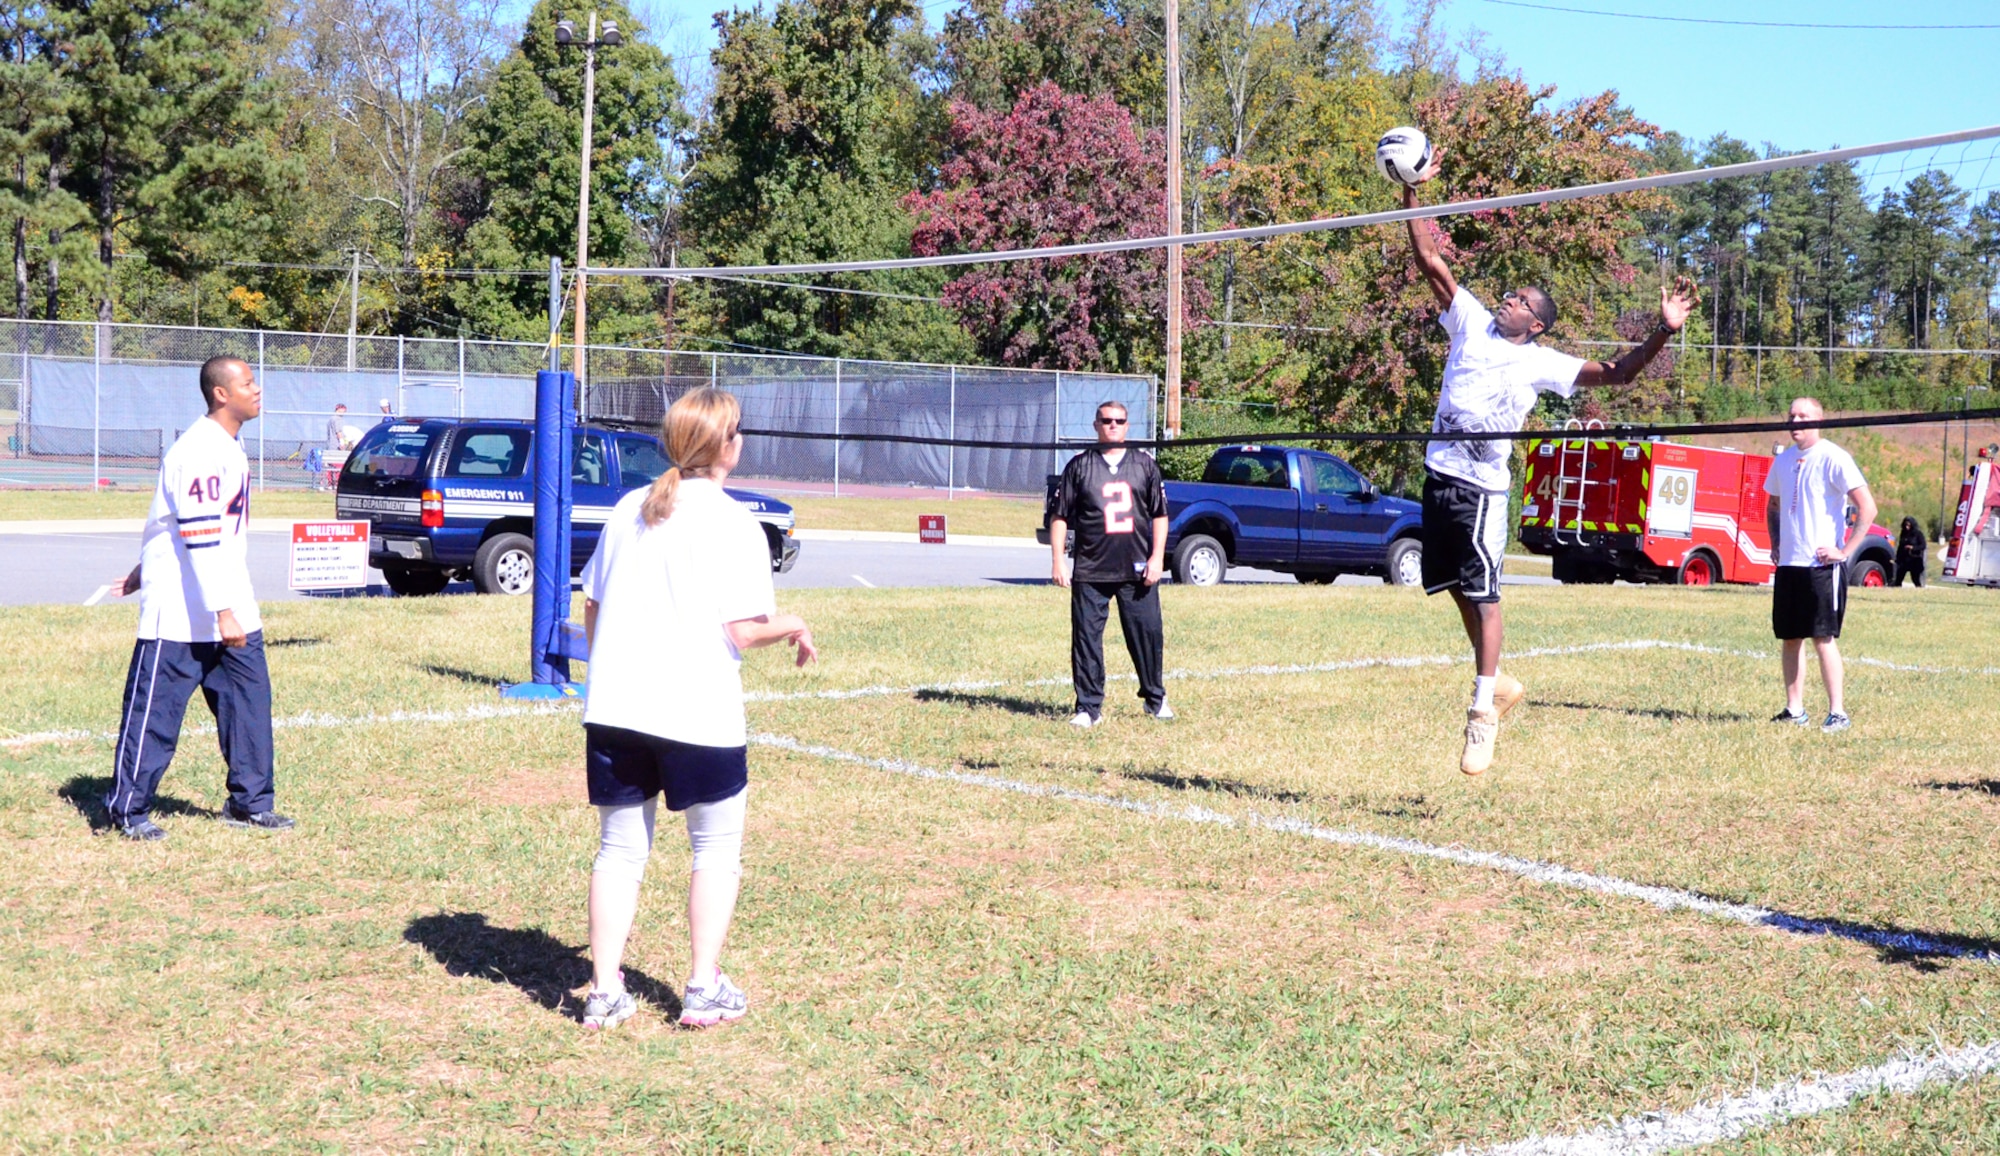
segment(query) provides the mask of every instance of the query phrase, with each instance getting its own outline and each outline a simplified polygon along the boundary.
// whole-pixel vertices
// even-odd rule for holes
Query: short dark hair
[[[1557,308],[1551,296],[1539,286],[1530,286],[1529,307],[1536,319],[1541,323],[1544,333],[1553,329],[1558,317]]]
[[[223,355],[210,358],[202,365],[199,376],[199,386],[205,404],[212,411],[215,407],[215,391],[219,388],[232,385],[230,366],[240,366],[246,374],[249,370],[248,364],[238,357]]]
[[[1094,417],[1107,408],[1115,408],[1129,417],[1129,411],[1124,403],[1116,400],[1106,400],[1101,402],[1095,407]]]

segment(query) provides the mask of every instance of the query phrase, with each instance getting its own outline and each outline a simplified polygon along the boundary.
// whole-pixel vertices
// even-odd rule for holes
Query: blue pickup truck
[[[533,423],[513,420],[432,418],[384,422],[365,434],[347,459],[336,485],[336,517],[370,520],[371,565],[381,568],[385,583],[399,595],[438,594],[455,575],[468,575],[481,593],[524,594],[533,587]],[[572,576],[581,572],[615,503],[628,491],[653,481],[671,465],[655,436],[639,432],[586,425],[577,429],[573,449]],[[789,571],[799,552],[791,506],[766,496],[731,488],[726,490],[763,524],[775,571]]]
[[[1176,582],[1207,587],[1221,582],[1230,566],[1238,565],[1293,574],[1302,582],[1328,584],[1343,573],[1376,575],[1397,586],[1421,583],[1421,506],[1417,502],[1381,494],[1367,478],[1336,455],[1314,450],[1248,445],[1222,448],[1209,459],[1200,482],[1166,482],[1169,511],[1168,549]],[[1050,476],[1040,541],[1046,543],[1058,477]]]

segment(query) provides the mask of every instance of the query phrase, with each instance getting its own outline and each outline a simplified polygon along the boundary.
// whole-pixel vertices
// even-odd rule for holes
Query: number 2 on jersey
[[[1104,527],[1106,534],[1121,534],[1134,532],[1134,521],[1131,513],[1134,504],[1131,486],[1123,481],[1106,482],[1102,488]]]

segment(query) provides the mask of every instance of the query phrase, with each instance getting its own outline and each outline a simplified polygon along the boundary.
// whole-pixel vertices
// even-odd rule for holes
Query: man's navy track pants
[[[128,673],[112,786],[103,801],[112,823],[121,826],[149,814],[160,782],[175,752],[188,700],[199,686],[217,725],[220,749],[226,764],[230,812],[245,816],[274,809],[271,691],[262,633],[256,630],[239,649],[219,643],[141,639],[136,642]]]

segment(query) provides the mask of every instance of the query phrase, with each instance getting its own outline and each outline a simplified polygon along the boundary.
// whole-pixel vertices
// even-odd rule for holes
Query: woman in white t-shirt
[[[759,525],[720,485],[741,457],[740,408],[733,395],[704,388],[680,398],[665,415],[663,439],[672,467],[648,489],[630,492],[615,506],[583,575],[586,632],[591,644],[584,723],[589,797],[601,814],[601,840],[590,887],[589,923],[595,982],[585,1004],[585,1027],[614,1027],[637,1011],[618,970],[633,921],[661,793],[671,811],[684,811],[694,858],[689,897],[690,970],[680,1023],[698,1028],[741,1017],[747,1009],[746,997],[716,966],[738,894],[747,787],[746,729],[739,667],[742,651],[783,642],[796,646],[799,666],[817,657],[810,630],[800,617],[776,613],[767,542]]]

